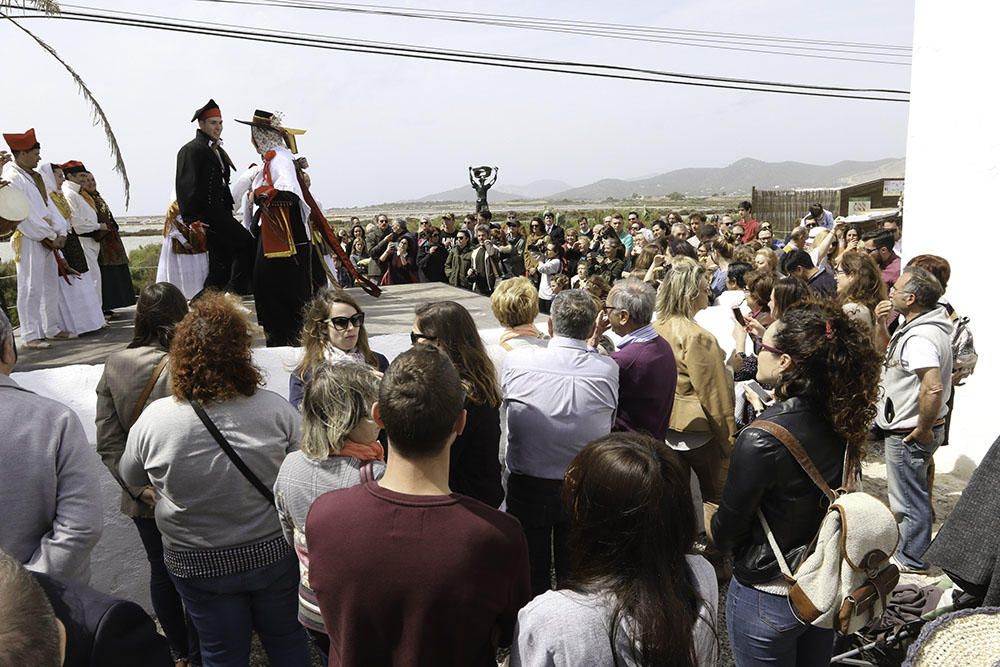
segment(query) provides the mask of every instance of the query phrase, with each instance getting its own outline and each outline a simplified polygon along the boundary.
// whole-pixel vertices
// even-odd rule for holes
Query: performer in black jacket
[[[209,270],[204,288],[216,288],[241,294],[249,293],[250,276],[253,263],[254,241],[249,232],[233,218],[233,201],[229,185],[231,170],[236,169],[221,144],[223,121],[219,107],[213,99],[195,112],[192,121],[198,121],[197,136],[181,148],[177,156],[176,179],[175,190],[182,220],[187,225],[196,222],[203,222],[207,228],[207,243],[209,255]]]

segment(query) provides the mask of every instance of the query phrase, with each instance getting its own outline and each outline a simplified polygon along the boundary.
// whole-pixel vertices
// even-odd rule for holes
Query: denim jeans
[[[933,519],[928,484],[928,472],[934,453],[943,442],[945,429],[943,425],[933,428],[933,441],[930,445],[913,441],[903,442],[903,435],[886,434],[884,442],[889,504],[899,526],[900,538],[896,556],[905,566],[924,570],[927,566],[922,557],[930,543]]]
[[[285,557],[272,565],[244,572],[214,577],[183,578],[171,576],[199,633],[203,667],[245,667],[249,664],[252,632],[256,631],[272,665],[276,667],[306,667],[311,663],[306,633],[297,620],[297,592],[299,577],[298,562],[294,552],[289,552]]]
[[[133,518],[148,559],[150,568],[150,592],[153,609],[165,633],[172,655],[177,659],[184,658],[194,665],[200,665],[199,646],[197,633],[186,614],[180,597],[168,573],[163,560],[163,547],[161,534],[153,518]]]
[[[823,629],[801,622],[792,611],[787,597],[763,592],[742,584],[734,577],[731,581],[726,603],[726,621],[732,651],[737,667],[746,667],[760,665],[772,665],[780,667],[813,667],[829,664],[832,655],[835,632],[831,629]]]

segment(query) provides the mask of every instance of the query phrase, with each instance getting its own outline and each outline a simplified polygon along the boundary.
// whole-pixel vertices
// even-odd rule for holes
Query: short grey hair
[[[8,339],[13,339],[13,327],[5,312],[0,308],[0,354]]]
[[[561,290],[555,297],[551,306],[551,315],[553,330],[555,335],[581,340],[587,340],[593,332],[594,324],[597,314],[597,306],[592,296],[586,291],[579,289]]]
[[[608,305],[628,312],[629,318],[642,326],[650,323],[654,312],[656,297],[656,291],[649,283],[637,278],[628,278],[616,282],[608,294],[607,301]]]
[[[914,266],[909,266],[904,269],[903,274],[908,274],[910,278],[902,291],[913,295],[917,306],[929,310],[936,307],[944,291],[938,279],[931,273],[922,267]]]
[[[677,222],[672,224],[670,231],[672,235],[676,231],[682,231],[687,234],[690,234],[690,229],[688,225],[682,222]]]
[[[0,549],[0,626],[3,630],[3,640],[0,644],[0,665],[29,665],[41,667],[55,667],[61,664],[60,637],[55,613],[44,591],[38,582],[17,559]]]

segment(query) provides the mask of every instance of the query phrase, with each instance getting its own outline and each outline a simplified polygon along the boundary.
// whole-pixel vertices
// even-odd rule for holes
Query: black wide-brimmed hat
[[[304,134],[306,130],[285,127],[281,125],[281,118],[275,114],[270,112],[255,109],[252,120],[249,121],[236,119],[236,122],[247,125],[275,131],[281,134],[284,138],[286,145],[293,153],[297,153],[297,149],[296,136]]]

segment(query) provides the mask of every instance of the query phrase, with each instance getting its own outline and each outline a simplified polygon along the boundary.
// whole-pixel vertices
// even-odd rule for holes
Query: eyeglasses
[[[760,349],[779,356],[786,354],[786,353],[779,349],[769,345],[763,342],[761,338],[754,337],[753,339],[757,345],[759,345]]]
[[[638,218],[636,217],[631,217],[627,219],[631,222],[635,222],[638,221]]]
[[[437,337],[411,331],[410,335],[411,345],[415,345],[422,340],[427,340],[432,341],[437,340]]]
[[[360,328],[363,326],[365,319],[365,313],[357,313],[350,317],[334,317],[323,320],[326,324],[333,326],[334,330],[342,332],[347,331],[349,325],[352,325],[356,328]]]

